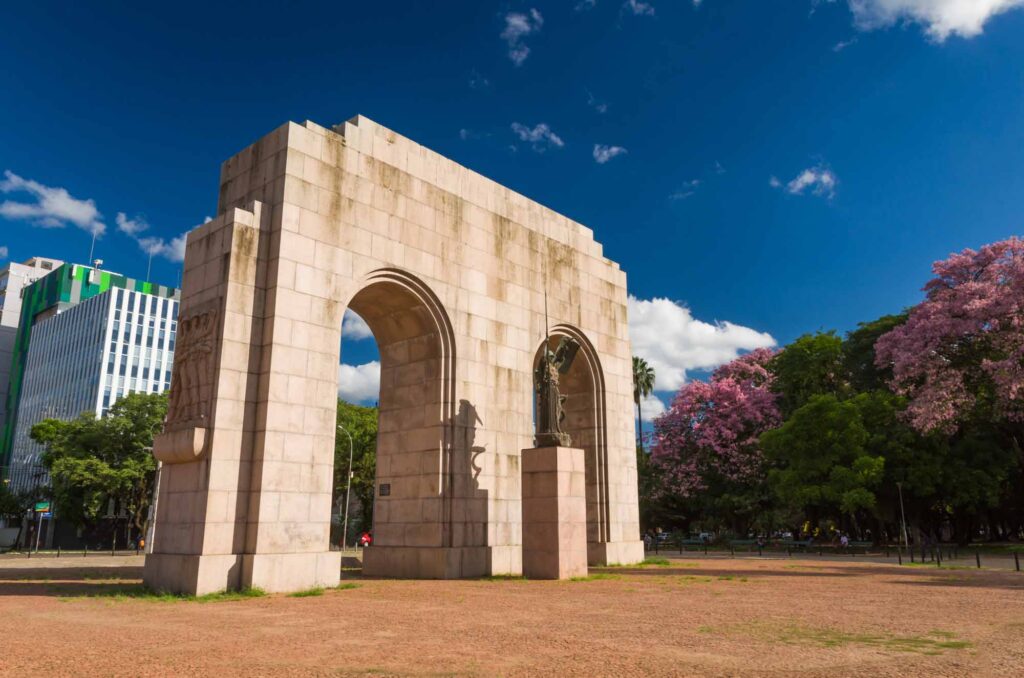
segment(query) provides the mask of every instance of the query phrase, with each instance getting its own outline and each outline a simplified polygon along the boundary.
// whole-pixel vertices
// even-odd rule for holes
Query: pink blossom
[[[978,251],[967,249],[933,265],[935,276],[924,288],[927,298],[912,310],[906,323],[879,338],[875,345],[877,366],[893,368],[893,391],[909,397],[908,416],[918,430],[954,432],[978,403],[979,392],[989,392],[993,416],[1024,422],[1024,240],[1014,238],[984,246]]]
[[[718,368],[708,382],[694,381],[683,386],[676,395],[669,410],[655,421],[655,442],[651,454],[653,463],[664,472],[666,482],[663,490],[689,496],[706,488],[707,473],[716,473],[729,480],[742,482],[758,478],[764,473],[764,462],[758,444],[760,434],[781,424],[775,394],[770,391],[772,376],[765,366],[775,353],[767,349],[758,349]]]

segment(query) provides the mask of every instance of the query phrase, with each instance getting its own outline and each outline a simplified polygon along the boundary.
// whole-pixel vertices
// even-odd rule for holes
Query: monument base
[[[363,575],[396,578],[435,579],[454,579],[501,575],[518,575],[522,570],[519,548],[515,546],[477,547],[424,547],[378,546],[374,545],[363,550]]]
[[[644,542],[638,539],[633,541],[613,542],[588,542],[588,565],[593,566],[628,565],[642,563],[645,558]]]
[[[340,578],[341,552],[318,552],[320,553],[195,555],[154,553],[147,555],[144,570],[144,584],[154,590],[189,595],[198,595],[245,588],[258,588],[268,592],[292,592],[317,587],[333,587],[338,585]]]
[[[151,553],[146,555],[144,569],[144,584],[149,588],[156,591],[187,595],[203,595],[228,590],[236,590],[241,587],[242,556],[237,554],[205,555]]]
[[[523,561],[523,573],[527,578],[542,579],[565,579],[588,575],[588,556],[585,485],[585,458],[583,449],[561,447],[525,448],[522,453]]]

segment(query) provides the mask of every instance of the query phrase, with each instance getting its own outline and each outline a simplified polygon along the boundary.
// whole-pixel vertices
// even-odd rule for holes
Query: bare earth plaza
[[[1024,0],[471,0],[440,2],[7,3],[0,18],[0,378],[0,678],[107,676],[490,676],[753,678],[1024,678]]]

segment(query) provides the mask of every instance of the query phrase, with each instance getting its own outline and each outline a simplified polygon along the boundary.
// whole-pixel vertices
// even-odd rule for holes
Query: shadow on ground
[[[0,568],[0,596],[89,596],[118,595],[131,588],[141,586],[143,573],[142,566],[120,566],[122,567],[30,568]]]

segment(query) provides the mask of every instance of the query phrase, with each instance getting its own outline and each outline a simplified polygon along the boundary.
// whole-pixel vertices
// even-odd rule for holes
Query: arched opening
[[[565,397],[565,418],[561,429],[570,435],[572,447],[583,448],[585,454],[588,560],[591,565],[605,564],[604,544],[609,541],[608,516],[607,436],[604,377],[596,349],[581,331],[569,325],[556,325],[549,331],[548,348],[554,350],[563,336],[569,336],[580,344],[580,349],[569,370],[560,376],[559,389]],[[536,351],[534,367],[540,364],[543,345]]]
[[[438,299],[423,283],[403,272],[389,269],[373,272],[350,300],[347,307],[362,319],[376,340],[380,366],[375,476],[372,518],[373,550],[381,551],[391,548],[436,548],[450,545],[451,503],[451,445],[454,422],[454,341],[450,323]],[[348,440],[341,434],[344,448]]]

